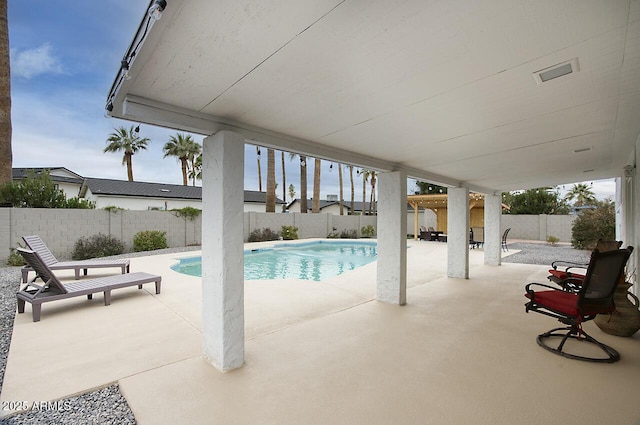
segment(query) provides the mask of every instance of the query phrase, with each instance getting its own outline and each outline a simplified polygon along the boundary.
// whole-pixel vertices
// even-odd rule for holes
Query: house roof
[[[339,205],[339,201],[320,200],[320,209],[322,209],[332,205]],[[362,211],[362,201],[354,201],[354,211]],[[287,205],[287,209],[288,208],[295,203],[299,203],[301,198],[296,198]],[[351,202],[346,199],[343,203],[344,208],[350,209]],[[307,203],[308,208],[310,211],[313,200],[308,198]],[[369,206],[368,201],[365,205],[365,209],[368,210]]]
[[[21,180],[27,178],[30,172],[32,172],[39,176],[45,170],[49,170],[52,181],[62,183],[62,182],[69,183],[82,184],[83,177],[71,171],[64,167],[34,167],[30,168],[12,168],[12,180]]]
[[[202,200],[202,187],[194,186],[175,185],[171,184],[116,180],[95,178],[86,178],[82,186],[80,193],[81,197],[86,195],[87,190],[90,190],[93,195],[105,195],[114,196],[137,197]],[[244,202],[266,203],[266,192],[261,192],[244,190]],[[276,197],[276,204],[283,204],[284,202]]]
[[[302,0],[293,2],[267,2],[251,0],[242,3],[205,0],[170,0],[159,21],[150,22],[142,9],[140,25],[124,57],[106,101],[110,116],[203,134],[229,129],[261,145],[372,169],[404,171],[411,177],[453,187],[467,187],[476,192],[491,193],[621,176],[640,133],[640,84],[640,8],[628,0],[553,2],[536,3],[525,0],[472,2],[461,0],[441,2],[372,0],[364,2]]]

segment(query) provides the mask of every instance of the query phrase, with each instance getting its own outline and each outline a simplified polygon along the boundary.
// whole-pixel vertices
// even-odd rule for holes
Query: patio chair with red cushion
[[[549,274],[548,279],[553,282],[559,285],[566,290],[575,292],[579,290],[580,283],[584,278],[589,263],[582,263],[558,260],[551,263],[552,269],[549,269]],[[598,239],[595,250],[596,249],[601,252],[619,249],[622,245],[623,241],[605,241]]]
[[[540,346],[556,354],[569,358],[580,360],[611,363],[620,359],[619,353],[614,349],[598,341],[584,331],[581,324],[595,318],[597,314],[611,314],[615,309],[613,298],[617,283],[623,274],[626,263],[631,254],[633,247],[603,252],[593,250],[584,279],[580,281],[579,292],[573,292],[539,283],[530,283],[525,286],[526,296],[529,300],[525,305],[527,312],[532,311],[553,317],[567,326],[553,329],[538,336],[537,341]],[[565,350],[565,345],[569,339],[591,343],[598,347],[605,353],[607,357],[597,357],[589,355],[570,353]],[[557,347],[549,346],[547,342],[559,338],[560,342]],[[534,291],[534,287],[541,288]]]

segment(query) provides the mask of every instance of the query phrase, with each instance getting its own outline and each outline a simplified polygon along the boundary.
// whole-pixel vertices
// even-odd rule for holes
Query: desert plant
[[[260,242],[265,241],[280,240],[280,234],[268,228],[262,229],[256,229],[249,234],[248,242]]]
[[[572,246],[577,249],[581,249],[590,250],[595,248],[598,239],[607,240],[615,240],[615,212],[613,202],[605,201],[600,203],[593,209],[588,209],[581,212],[573,223],[572,228]]]
[[[361,228],[361,233],[362,237],[367,238],[373,237],[375,234],[375,230],[374,226],[370,225],[368,225]]]
[[[72,259],[79,260],[123,254],[124,250],[124,243],[118,239],[112,236],[99,233],[99,234],[87,237],[83,237],[76,241],[72,255]]]
[[[168,244],[166,238],[166,232],[155,230],[149,230],[145,231],[141,231],[135,234],[133,240],[133,248],[135,252],[145,251],[149,251],[161,249],[168,248]]]
[[[549,235],[546,240],[550,245],[555,246],[560,240],[559,238],[551,235]]]
[[[294,240],[298,239],[298,227],[294,226],[284,226],[283,224],[280,234],[284,240]]]

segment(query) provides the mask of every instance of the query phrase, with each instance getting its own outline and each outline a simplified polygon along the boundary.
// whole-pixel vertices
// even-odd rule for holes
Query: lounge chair
[[[130,272],[130,259],[94,259],[74,261],[67,261],[59,262],[39,236],[35,235],[32,236],[24,236],[23,239],[28,247],[39,254],[39,255],[51,270],[66,270],[73,269],[75,272],[75,278],[77,281],[80,277],[80,270],[84,271],[86,277],[88,268],[113,268],[120,267],[122,274]],[[33,270],[31,267],[27,266],[22,269],[22,282],[25,283],[28,281],[28,273]]]
[[[69,282],[63,284],[57,277],[37,252],[30,250],[18,248],[19,252],[36,273],[32,281],[23,286],[17,293],[18,313],[25,313],[25,302],[32,303],[33,322],[40,321],[42,303],[85,295],[90,301],[94,293],[104,292],[104,306],[111,305],[111,290],[137,285],[140,290],[145,283],[155,282],[155,288],[156,294],[160,294],[161,288],[161,276],[140,272]],[[41,279],[44,283],[40,285],[35,283],[36,279]]]

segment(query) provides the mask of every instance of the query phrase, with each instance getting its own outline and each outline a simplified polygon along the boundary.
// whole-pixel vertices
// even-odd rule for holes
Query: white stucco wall
[[[59,189],[63,191],[64,194],[67,199],[75,197],[77,197],[79,193],[80,186],[79,184],[65,183],[59,182],[55,182],[53,183],[57,184]]]
[[[85,197],[88,200],[96,202],[96,209],[102,209],[106,207],[113,206],[128,210],[144,210],[155,209],[166,210],[179,209],[187,207],[202,209],[202,202],[198,200],[170,199],[160,198],[139,198],[120,196],[95,195],[88,191]],[[265,205],[260,203],[244,202],[244,212],[265,212]],[[277,204],[275,212],[281,212],[281,207]],[[77,192],[76,194],[72,196],[77,196]]]

